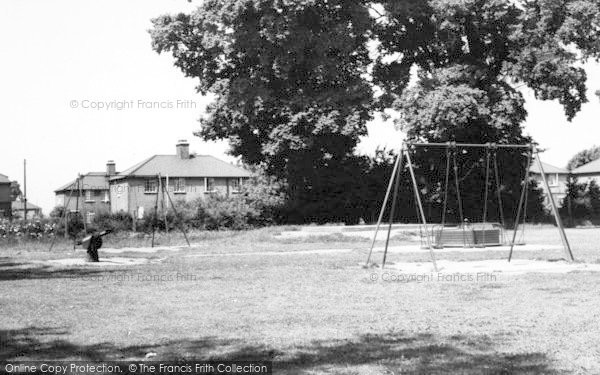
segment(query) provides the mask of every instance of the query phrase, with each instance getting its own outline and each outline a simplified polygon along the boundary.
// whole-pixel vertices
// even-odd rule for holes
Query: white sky
[[[198,128],[197,120],[209,100],[195,93],[195,80],[186,77],[174,66],[170,55],[158,55],[150,48],[150,19],[163,13],[193,10],[195,6],[184,0],[107,0],[101,1],[61,0],[49,1],[1,0],[0,5],[0,44],[3,49],[0,65],[0,172],[23,183],[23,158],[28,160],[28,201],[40,205],[47,214],[54,205],[54,190],[75,177],[78,172],[103,171],[107,160],[114,159],[118,170],[122,170],[154,154],[172,154],[177,140],[183,138],[189,140],[192,151],[212,155],[231,161],[226,154],[227,143],[205,143],[191,133]],[[600,102],[593,92],[600,88],[600,65],[590,63],[587,67],[590,100],[572,123],[568,123],[558,102],[537,102],[531,94],[527,94],[527,109],[529,113],[526,129],[542,146],[548,148],[543,161],[561,166],[577,151],[600,143]],[[369,125],[369,135],[359,146],[360,153],[372,153],[377,146],[396,147],[401,137],[390,122],[384,123],[378,118]],[[103,110],[80,108],[93,102],[133,101],[132,108]],[[174,108],[154,109],[140,108],[138,101],[171,102]],[[177,100],[194,102],[196,108],[177,108]],[[78,108],[70,108],[73,100],[77,101]]]

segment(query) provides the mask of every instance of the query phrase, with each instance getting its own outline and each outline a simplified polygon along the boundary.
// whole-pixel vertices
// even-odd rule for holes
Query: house
[[[109,177],[116,174],[115,161],[109,160],[106,165],[106,172],[89,172],[74,180],[55,190],[56,205],[66,207],[70,211],[81,211],[87,222],[91,222],[96,213],[100,211],[110,211]]]
[[[600,185],[600,159],[590,162],[579,167],[574,169],[572,172],[577,178],[579,183],[588,183],[593,180]]]
[[[567,181],[569,173],[567,169],[558,167],[542,162],[542,166],[551,192],[555,202],[559,207],[566,195],[567,185]],[[545,203],[549,206],[550,204],[545,186],[543,183],[541,172],[536,161],[534,162],[530,168],[530,172],[531,178],[537,182],[539,187],[543,189],[546,199]]]
[[[112,212],[126,211],[138,218],[142,218],[145,212],[151,212],[158,199],[169,199],[162,194],[163,189],[167,191],[174,202],[182,200],[188,202],[214,194],[221,194],[227,196],[239,193],[244,181],[251,177],[251,173],[243,169],[209,155],[202,155],[190,154],[188,141],[180,140],[176,145],[176,151],[174,155],[154,155],[127,169],[110,177],[110,206]]]
[[[567,190],[567,182],[569,174],[569,170],[541,162],[551,191],[558,206],[562,205],[562,200],[565,198]],[[572,170],[571,174],[577,177],[578,183],[588,183],[593,180],[600,185],[600,159],[598,159]],[[537,163],[533,163],[530,172],[533,179],[537,181],[539,186],[545,189],[542,182],[541,174],[537,165]],[[548,199],[545,203],[549,204]]]
[[[11,206],[11,197],[10,190],[11,183],[6,175],[0,174],[0,218],[10,218],[12,213]]]
[[[12,213],[14,217],[24,218],[25,205],[23,201],[19,200],[12,201]],[[41,217],[42,213],[42,209],[38,206],[27,201],[27,219],[31,219]]]

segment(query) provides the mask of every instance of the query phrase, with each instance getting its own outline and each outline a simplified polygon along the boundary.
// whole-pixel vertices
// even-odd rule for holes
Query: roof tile
[[[542,162],[542,165],[545,173],[551,173],[568,174],[569,172],[567,169],[558,167]],[[532,166],[530,168],[530,172],[532,173],[539,174],[541,173],[538,166],[537,162],[533,162]]]
[[[189,159],[182,159],[175,155],[155,155],[110,178],[114,180],[132,176],[155,176],[159,174],[172,177],[250,177],[251,173],[239,167],[233,165],[209,155],[191,155]]]
[[[574,175],[575,174],[594,173],[600,173],[600,159],[597,159],[597,160],[590,162],[579,167],[573,170]]]
[[[23,201],[15,200],[17,201],[13,201],[11,206],[12,208],[12,210],[24,210],[24,203]],[[42,209],[38,206],[28,201],[27,204],[28,211],[31,210],[40,210]]]
[[[109,188],[108,180],[105,172],[89,172],[83,176],[81,189],[86,190],[108,190]],[[77,189],[77,180],[74,180],[55,190],[55,192],[68,191],[72,190]]]

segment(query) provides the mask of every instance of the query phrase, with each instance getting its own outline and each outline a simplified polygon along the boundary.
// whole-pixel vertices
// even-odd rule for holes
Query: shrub
[[[65,207],[63,206],[55,206],[49,214],[49,217],[56,219],[58,219],[62,217],[64,213]]]
[[[196,217],[198,223],[202,223],[205,229],[210,230],[216,230],[226,228],[236,230],[246,229],[250,227],[252,222],[259,223],[260,212],[257,208],[248,203],[244,196],[232,197],[232,198],[219,195],[212,195],[206,199],[198,201],[198,208]]]
[[[97,227],[93,229],[100,230],[111,230],[114,232],[124,231],[128,231],[132,230],[133,226],[133,220],[131,215],[124,211],[120,211],[116,213],[111,213],[107,211],[97,212],[94,218],[93,223]]]
[[[566,195],[559,210],[559,213],[565,222],[567,226],[574,226],[587,219],[589,212],[586,200],[586,193],[587,185],[584,183],[579,183],[576,176],[570,174],[568,177],[566,187]]]
[[[36,239],[41,238],[55,234],[56,230],[56,223],[48,219],[28,220],[15,220],[11,222],[6,219],[0,219],[0,238],[6,239],[9,238],[15,238]]]
[[[560,209],[561,216],[565,218],[565,222],[570,226],[578,225],[591,222],[597,224],[600,220],[600,188],[594,179],[587,184],[578,182],[576,176],[570,176],[567,185],[567,189],[566,196]]]
[[[596,221],[600,220],[600,186],[595,182],[597,181],[591,180],[588,185],[586,194],[589,204],[589,208],[592,220]]]
[[[545,206],[545,193],[536,180],[530,179],[528,187],[528,197],[526,210],[523,214],[527,214],[526,220],[527,222],[540,223],[548,223],[553,221],[553,217],[549,211]],[[514,218],[507,218],[507,222],[510,223],[514,222]]]
[[[283,222],[282,210],[286,201],[286,197],[284,192],[286,187],[285,184],[268,175],[263,171],[259,170],[255,170],[253,176],[243,185],[240,197],[242,197],[247,205],[251,207],[254,213],[248,217],[249,224],[253,226],[262,226],[276,224]]]

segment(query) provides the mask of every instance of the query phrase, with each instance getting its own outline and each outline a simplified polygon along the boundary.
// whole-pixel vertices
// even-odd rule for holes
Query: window
[[[87,212],[86,216],[86,220],[88,224],[91,224],[93,221],[95,216],[95,212]]]
[[[205,192],[209,193],[214,192],[215,192],[215,179],[213,178],[205,178]]]
[[[558,184],[558,174],[548,174],[546,175],[548,182],[549,186],[557,186]]]
[[[157,181],[153,179],[148,179],[145,181],[144,192],[147,193],[157,193]]]
[[[173,189],[174,193],[185,193],[186,191],[185,179],[183,178],[174,178],[173,181]]]
[[[95,190],[94,192],[94,196],[99,197],[101,195],[101,191],[99,190]]]
[[[88,201],[93,201],[92,194],[92,190],[85,190],[85,201],[90,202]]]
[[[241,188],[241,178],[235,178],[229,180],[230,185],[230,189],[231,193],[239,193]]]

